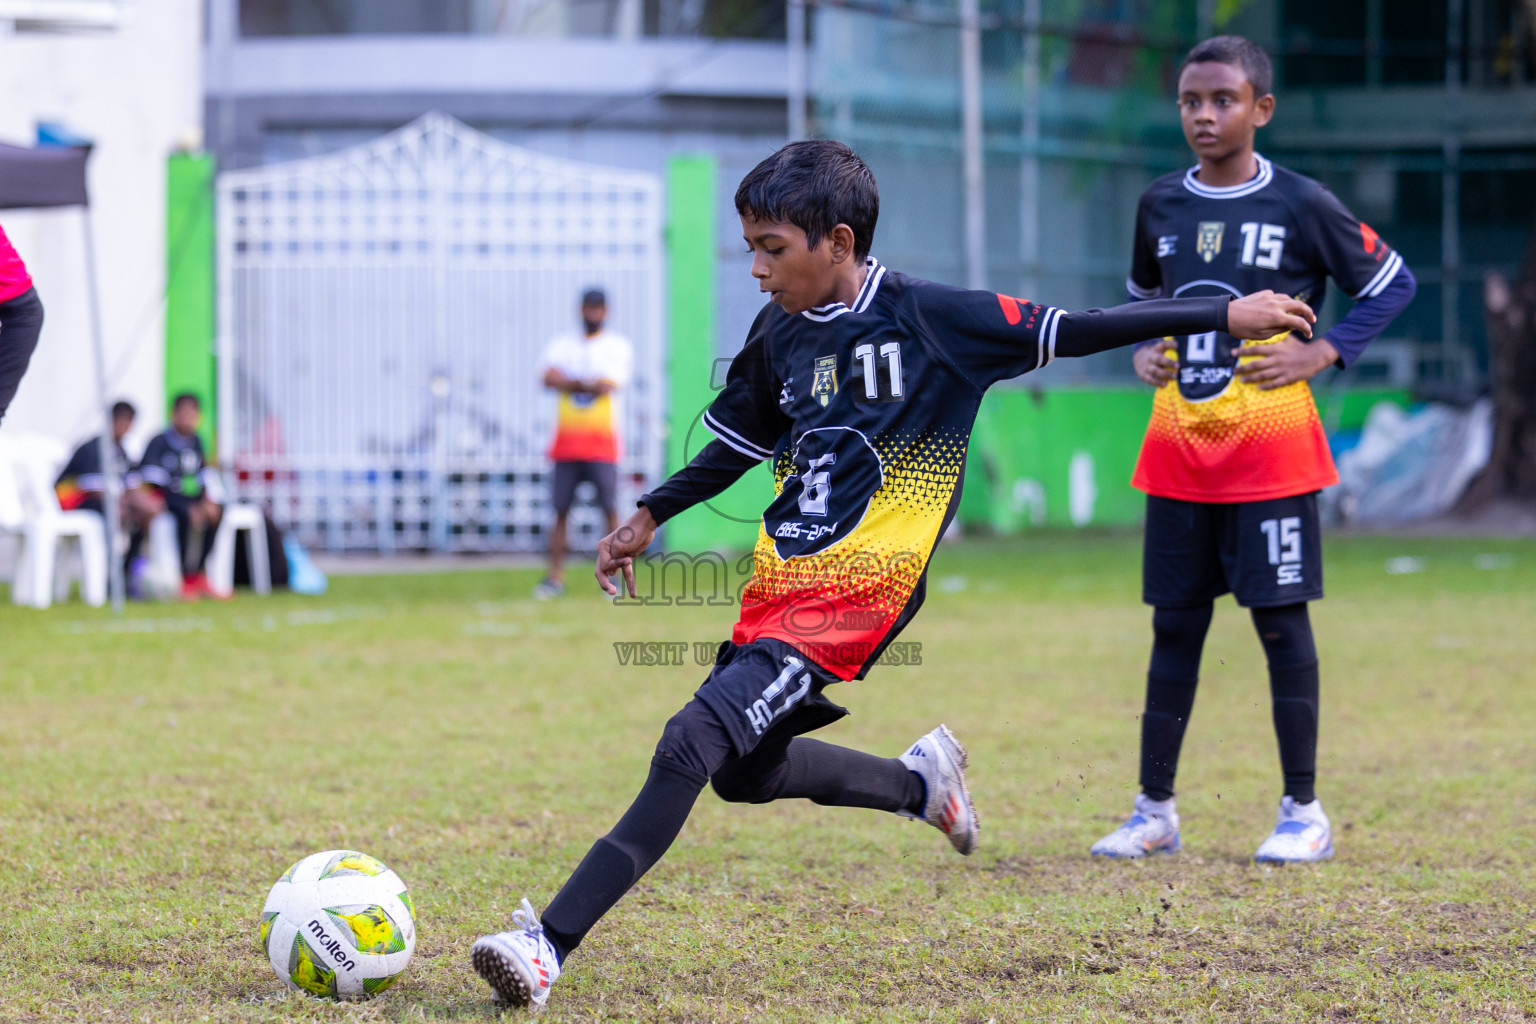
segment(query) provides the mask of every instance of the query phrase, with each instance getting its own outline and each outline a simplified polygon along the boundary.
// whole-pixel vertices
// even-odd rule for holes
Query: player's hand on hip
[[[645,551],[654,537],[657,525],[648,508],[642,505],[619,527],[598,542],[596,563],[594,574],[602,590],[610,596],[620,596],[620,591],[610,577],[621,573],[628,596],[637,597],[633,565],[634,557]]]
[[[1309,379],[1338,360],[1337,349],[1324,337],[1310,343],[1303,342],[1294,337],[1289,337],[1277,343],[1247,343],[1234,351],[1238,358],[1254,357],[1239,365],[1236,374],[1263,390],[1271,390]]]
[[[1312,324],[1316,322],[1316,314],[1305,302],[1267,290],[1263,290],[1235,300],[1228,307],[1228,334],[1242,340],[1262,340],[1287,332],[1296,332],[1308,338],[1312,337]]]
[[[1144,382],[1155,387],[1161,386],[1173,380],[1177,371],[1177,364],[1167,353],[1177,352],[1177,345],[1172,339],[1163,338],[1138,347],[1133,354],[1133,363],[1136,374]]]

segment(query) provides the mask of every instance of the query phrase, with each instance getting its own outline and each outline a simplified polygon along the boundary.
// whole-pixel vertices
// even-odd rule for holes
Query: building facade
[[[169,263],[166,223],[166,158],[176,150],[201,146],[202,57],[200,0],[159,0],[131,5],[113,0],[3,0],[0,11],[0,139],[16,145],[34,145],[44,125],[93,142],[89,177],[109,395],[131,400],[142,410],[129,444],[131,451],[164,425],[163,314]],[[0,220],[32,272],[48,317],[38,350],[3,426],[7,432],[43,433],[73,443],[105,429],[94,380],[84,244],[80,211],[4,211]]]
[[[719,301],[717,317],[723,351],[738,343],[761,303],[743,262],[731,197],[740,175],[786,140],[786,66],[782,3],[612,0],[209,0],[206,119],[208,144],[220,168],[234,170],[327,153],[381,134],[437,110],[501,140],[554,156],[662,175],[672,154],[709,153],[719,162]]]

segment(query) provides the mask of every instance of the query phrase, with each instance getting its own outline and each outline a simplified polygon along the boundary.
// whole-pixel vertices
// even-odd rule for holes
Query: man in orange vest
[[[543,384],[558,393],[557,430],[548,455],[554,463],[552,495],[556,518],[548,543],[548,573],[535,589],[535,596],[548,600],[564,592],[564,560],[567,548],[567,520],[578,484],[588,481],[597,489],[597,503],[605,513],[608,533],[617,528],[616,494],[621,391],[629,382],[634,357],[630,340],[605,328],[607,309],[605,292],[594,287],[583,294],[580,310],[583,332],[560,335],[549,343],[544,356]]]

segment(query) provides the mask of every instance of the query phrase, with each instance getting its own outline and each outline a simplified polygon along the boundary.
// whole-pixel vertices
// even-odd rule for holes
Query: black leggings
[[[1156,608],[1153,615],[1154,640],[1142,726],[1140,782],[1144,793],[1156,801],[1172,797],[1182,743],[1194,701],[1204,640],[1212,617],[1211,603],[1191,608]],[[1253,623],[1266,652],[1272,697],[1272,715],[1278,743],[1286,794],[1305,804],[1314,798],[1319,696],[1319,666],[1306,603],[1251,610]]]
[[[43,306],[34,288],[0,304],[0,421],[17,391],[39,339],[44,317]]]
[[[659,741],[646,782],[628,810],[609,833],[597,841],[542,915],[542,923],[562,961],[604,914],[658,861],[676,838],[707,780],[725,801],[757,803],[786,798],[802,798],[826,805],[920,812],[926,795],[923,782],[897,758],[883,758],[814,740],[771,733],[747,754],[736,757],[724,726],[706,704],[695,698],[668,722]]]
[[[689,773],[707,779],[721,800],[738,803],[765,803],[780,799],[806,799],[825,806],[858,807],[896,812],[907,808],[914,793],[915,776],[896,758],[883,758],[805,737],[770,732],[751,752],[734,757],[727,734],[710,708],[695,699],[669,720],[656,749],[656,758],[686,768]]]

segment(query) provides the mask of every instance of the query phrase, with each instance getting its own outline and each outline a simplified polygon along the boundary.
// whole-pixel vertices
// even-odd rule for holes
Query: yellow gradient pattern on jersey
[[[1152,429],[1177,433],[1197,447],[1226,451],[1250,439],[1287,436],[1319,419],[1310,387],[1304,380],[1266,392],[1240,377],[1235,377],[1221,394],[1207,401],[1191,402],[1183,399],[1175,382],[1159,388],[1154,399]],[[1290,337],[1290,331],[1269,338],[1247,343],[1257,345],[1276,344]],[[1244,356],[1237,361],[1240,368],[1259,356]],[[1177,363],[1177,351],[1167,354]]]
[[[884,482],[872,495],[862,520],[851,533],[821,553],[780,560],[773,539],[761,525],[754,551],[754,575],[742,595],[744,613],[756,603],[784,608],[785,615],[769,615],[771,625],[757,632],[796,644],[839,643],[870,650],[883,639],[909,601],[921,577],[960,478],[967,446],[967,435],[962,431],[929,430],[915,435],[886,434],[870,439],[883,464]],[[868,612],[849,628],[813,628],[804,615],[798,624],[788,621],[795,610],[828,606],[837,613]],[[787,456],[775,466],[775,492],[780,494],[794,466]]]
[[[1152,494],[1194,501],[1248,501],[1310,492],[1338,481],[1310,385],[1303,380],[1267,391],[1235,375],[1221,393],[1205,401],[1185,400],[1176,381],[1158,387],[1133,485]],[[1270,345],[1283,341],[1291,335],[1287,332],[1249,344]],[[1250,355],[1238,359],[1239,368],[1259,357]],[[1177,361],[1176,351],[1167,355]]]
[[[561,392],[557,404],[557,429],[581,429],[611,431],[613,424],[613,405],[609,394],[585,395],[580,402],[572,394]]]

